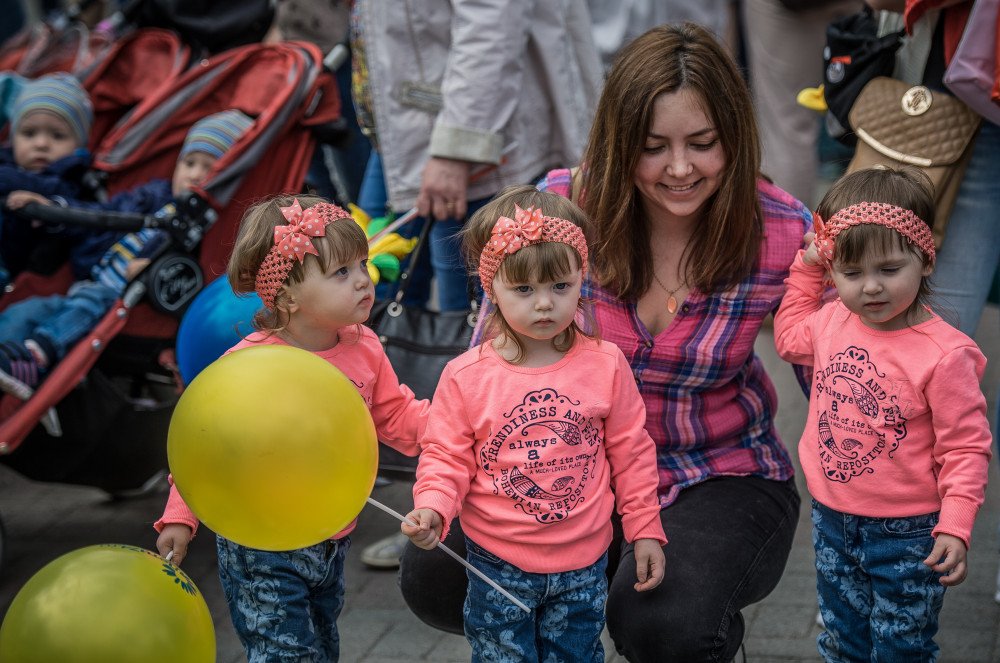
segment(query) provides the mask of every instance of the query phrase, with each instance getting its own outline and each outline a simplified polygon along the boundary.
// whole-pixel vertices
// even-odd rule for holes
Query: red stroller
[[[238,224],[246,205],[266,195],[301,190],[314,145],[312,127],[333,123],[339,118],[340,102],[333,79],[322,70],[322,56],[314,45],[292,42],[270,45],[252,45],[228,51],[198,64],[168,87],[147,97],[105,138],[93,166],[106,176],[111,195],[154,177],[169,176],[188,128],[199,118],[233,107],[256,119],[254,125],[216,164],[203,185],[179,202],[176,215],[164,221],[137,215],[103,215],[95,221],[93,213],[32,205],[24,212],[42,220],[91,223],[127,230],[154,224],[168,229],[173,249],[162,255],[135,281],[92,333],[81,341],[25,403],[6,395],[0,405],[0,460],[32,479],[91,485],[115,494],[134,490],[166,466],[166,429],[178,393],[171,373],[162,366],[161,355],[172,350],[179,314],[207,280],[223,272]],[[57,436],[35,425],[54,407],[63,433]]]

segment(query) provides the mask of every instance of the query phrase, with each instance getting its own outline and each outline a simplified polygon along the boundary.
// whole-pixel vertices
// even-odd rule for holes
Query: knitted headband
[[[180,154],[180,158],[192,152],[203,152],[217,159],[222,157],[225,152],[234,145],[254,122],[250,117],[237,110],[226,110],[206,117],[195,123],[187,133]]]
[[[927,224],[912,211],[885,203],[871,202],[863,202],[841,209],[825,223],[818,214],[814,214],[815,243],[821,258],[827,267],[831,267],[835,253],[835,237],[849,227],[864,224],[877,224],[893,229],[905,237],[909,243],[916,244],[929,258],[932,264],[937,259],[931,230]]]
[[[11,111],[12,134],[27,114],[38,111],[45,111],[53,114],[64,120],[69,126],[78,145],[83,146],[87,144],[93,116],[92,104],[87,93],[75,78],[65,73],[56,73],[25,83],[18,96]]]
[[[258,270],[255,281],[255,290],[266,307],[270,309],[274,309],[274,299],[278,290],[285,282],[296,260],[303,262],[307,254],[319,255],[310,237],[325,237],[327,225],[339,219],[351,219],[350,214],[339,206],[328,203],[320,203],[304,210],[296,198],[291,206],[279,208],[288,223],[274,227],[274,245],[265,257]]]
[[[482,250],[479,263],[479,274],[483,289],[489,298],[493,299],[493,281],[504,259],[526,246],[547,242],[556,242],[565,244],[576,250],[581,259],[583,272],[586,273],[588,258],[588,248],[582,229],[569,221],[560,218],[544,216],[540,209],[530,208],[524,210],[516,205],[514,219],[500,216],[493,228],[491,238]]]

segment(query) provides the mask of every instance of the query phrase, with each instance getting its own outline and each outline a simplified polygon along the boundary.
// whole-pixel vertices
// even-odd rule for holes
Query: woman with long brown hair
[[[657,589],[638,596],[632,589],[637,577],[631,547],[613,541],[609,554],[612,578],[607,605],[607,625],[618,649],[631,661],[731,661],[745,636],[740,609],[767,596],[779,580],[792,543],[799,506],[791,460],[775,428],[776,391],[752,347],[761,325],[782,299],[786,276],[811,218],[805,206],[761,177],[759,140],[749,91],[729,55],[710,33],[692,24],[656,27],[623,48],[606,82],[581,169],[551,171],[538,187],[578,199],[595,229],[591,239],[593,275],[585,286],[601,336],[619,346],[630,363],[647,411],[646,428],[656,444],[661,515],[667,537],[665,579]],[[446,568],[410,549],[404,556],[401,578],[404,598],[427,623],[447,628],[453,625]]]

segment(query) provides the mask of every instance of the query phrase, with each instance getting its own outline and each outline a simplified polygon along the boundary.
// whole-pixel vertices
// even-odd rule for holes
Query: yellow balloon
[[[205,368],[184,391],[172,416],[168,434],[168,461],[177,489],[198,518],[219,535],[247,547],[275,551],[296,549],[320,543],[345,527],[359,514],[373,486],[377,467],[377,437],[370,414],[355,385],[327,361],[307,351],[287,346],[267,345],[243,349],[225,356]]]
[[[115,663],[159,661],[215,662],[216,650],[213,622],[208,607],[196,586],[182,570],[149,551],[130,546],[109,544],[86,547],[66,554],[49,563],[28,580],[11,603],[0,630],[0,661],[7,663]]]

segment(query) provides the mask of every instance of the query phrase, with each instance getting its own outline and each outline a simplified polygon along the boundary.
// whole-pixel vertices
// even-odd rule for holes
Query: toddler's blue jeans
[[[315,663],[337,662],[339,658],[340,640],[336,622],[344,604],[344,561],[351,542],[349,537],[337,540],[328,540],[310,547],[286,552],[268,552],[245,547],[219,536],[217,542],[220,578],[235,629],[246,651],[249,663],[267,663],[277,661],[309,661]]]
[[[933,639],[938,629],[938,615],[943,604],[944,586],[939,583],[940,574],[922,563],[935,545],[931,532],[938,522],[938,512],[903,518],[862,517],[838,512],[814,501],[812,505],[813,541],[815,548],[819,605],[826,629],[817,639],[819,651],[826,662],[920,663],[937,661],[939,649]]]
[[[466,537],[467,561],[532,609],[531,613],[525,612],[473,573],[468,572],[469,584],[463,611],[465,634],[472,647],[472,663],[518,663],[525,661],[538,661],[548,663],[604,663],[604,651],[600,640],[605,622],[604,610],[608,587],[606,575],[607,557],[606,553],[594,564],[578,570],[554,573],[531,573],[523,571],[494,555]]]

